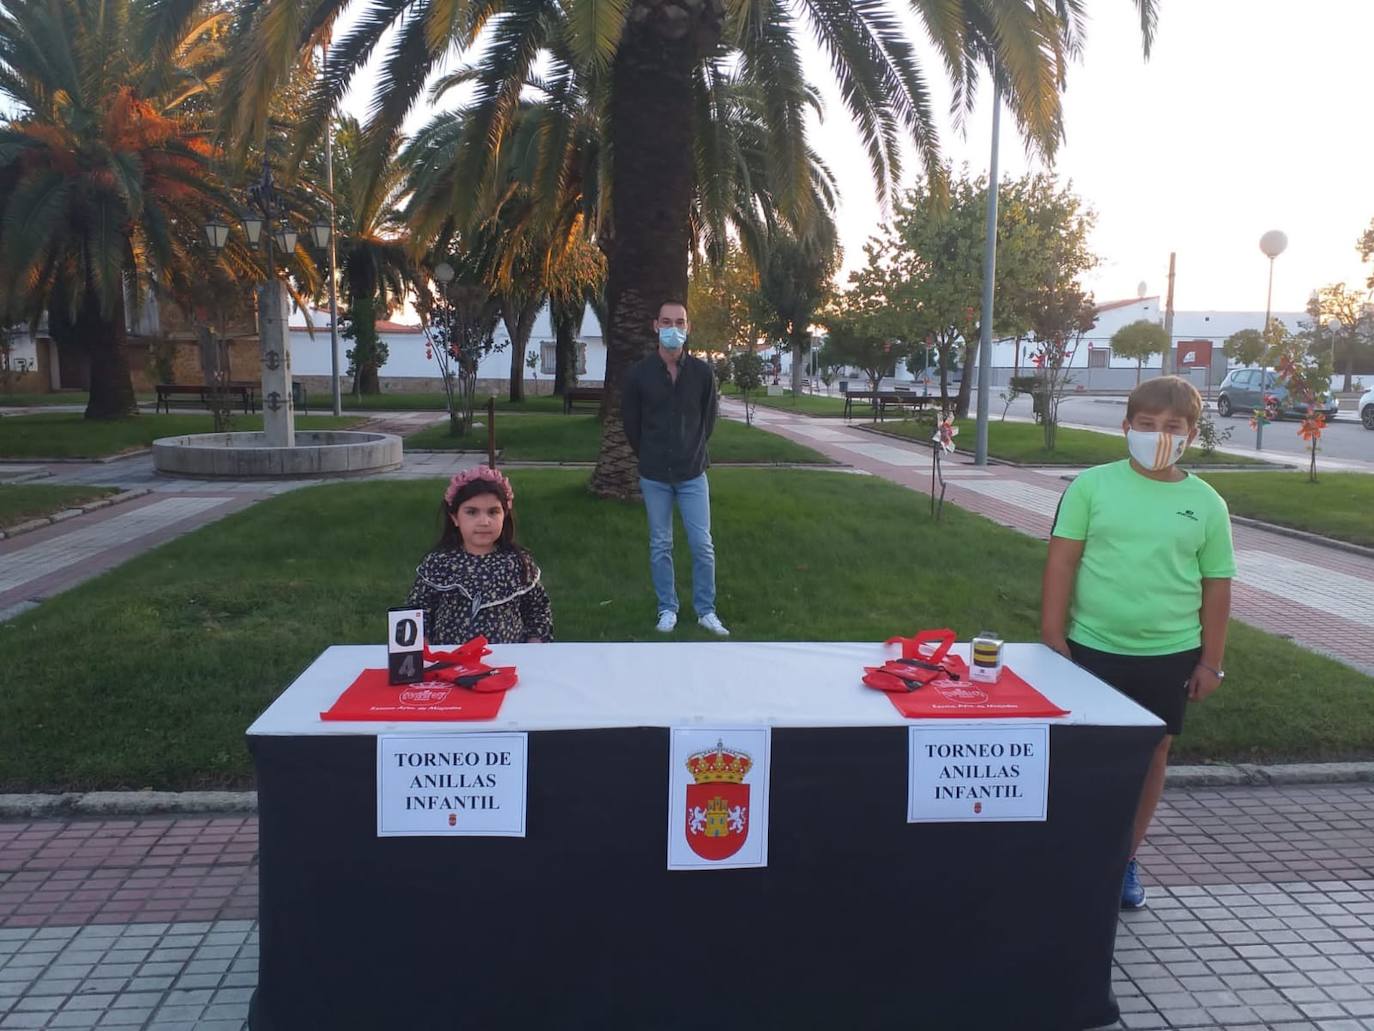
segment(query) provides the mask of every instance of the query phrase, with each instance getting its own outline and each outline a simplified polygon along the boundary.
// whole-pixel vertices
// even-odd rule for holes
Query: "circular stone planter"
[[[263,432],[234,432],[185,435],[156,439],[152,446],[155,471],[165,475],[192,478],[245,480],[260,479],[293,479],[346,476],[380,472],[399,468],[403,463],[402,438],[388,434],[351,431],[297,431],[293,448],[267,446]]]

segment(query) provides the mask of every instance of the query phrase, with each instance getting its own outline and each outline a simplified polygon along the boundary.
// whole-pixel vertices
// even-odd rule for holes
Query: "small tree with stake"
[[[445,391],[451,435],[460,436],[467,432],[473,424],[476,376],[481,359],[494,350],[493,335],[498,315],[498,307],[489,290],[479,282],[456,282],[456,270],[448,262],[441,262],[433,270],[438,289],[425,298],[422,291],[426,356],[437,363]]]
[[[750,398],[764,385],[763,362],[759,355],[751,351],[741,351],[730,358],[730,374],[735,386],[739,389],[741,398],[745,408],[746,424],[751,425],[756,403]]]
[[[1325,416],[1318,409],[1319,398],[1329,390],[1332,372],[1325,356],[1317,358],[1305,352],[1296,338],[1290,338],[1290,343],[1277,354],[1275,363],[1279,380],[1286,388],[1290,405],[1294,400],[1305,410],[1297,434],[1309,444],[1309,482],[1316,483],[1316,459],[1320,440],[1326,425]]]
[[[1031,315],[1031,322],[1036,340],[1036,348],[1031,359],[1036,368],[1041,402],[1043,437],[1046,451],[1055,449],[1058,407],[1072,379],[1069,370],[1083,335],[1097,323],[1096,307],[1091,294],[1085,293],[1076,281],[1048,283],[1038,298]]]

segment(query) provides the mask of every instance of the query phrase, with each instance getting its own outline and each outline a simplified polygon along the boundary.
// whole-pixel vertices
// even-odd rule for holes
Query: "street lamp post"
[[[997,65],[994,57],[990,70],[993,103],[992,130],[985,231],[978,362],[978,388],[976,410],[975,466],[988,465],[988,447],[990,392],[992,368],[992,338],[995,283],[999,177],[998,170],[1000,92],[997,81]],[[964,375],[968,376],[972,362],[967,362]]]
[[[1272,292],[1274,265],[1275,259],[1286,250],[1288,239],[1284,232],[1277,230],[1272,230],[1265,233],[1261,238],[1259,244],[1261,251],[1268,257],[1270,262],[1264,331],[1268,332],[1272,308]]]
[[[1284,231],[1272,230],[1263,234],[1259,242],[1260,249],[1269,259],[1268,286],[1263,334],[1266,346],[1269,338],[1269,331],[1272,313],[1272,290],[1275,259],[1285,250],[1288,244],[1288,239]],[[1261,409],[1265,407],[1264,392],[1266,365],[1262,357],[1261,364],[1260,401]],[[1263,419],[1256,419],[1256,450],[1262,450]]]
[[[289,311],[286,287],[277,277],[274,255],[274,244],[288,255],[294,252],[299,236],[285,217],[284,200],[274,183],[269,162],[264,156],[262,177],[247,190],[248,204],[243,219],[245,234],[251,246],[263,245],[267,276],[259,288],[258,300],[261,373],[265,442],[270,447],[294,447],[294,415],[289,348]],[[230,227],[215,218],[204,226],[211,247],[217,252],[227,243]]]

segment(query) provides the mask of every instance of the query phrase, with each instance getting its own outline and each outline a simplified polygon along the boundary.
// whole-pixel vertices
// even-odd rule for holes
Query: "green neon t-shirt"
[[[1070,601],[1068,637],[1090,648],[1126,655],[1161,655],[1192,649],[1201,643],[1201,580],[1234,577],[1236,570],[1227,505],[1208,483],[1191,474],[1177,482],[1160,482],[1137,473],[1126,459],[1087,470],[1077,477],[1062,496],[1052,535],[1085,542]]]

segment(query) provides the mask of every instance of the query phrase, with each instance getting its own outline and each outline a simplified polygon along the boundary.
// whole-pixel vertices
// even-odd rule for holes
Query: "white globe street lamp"
[[[1264,329],[1267,336],[1271,316],[1272,304],[1272,291],[1274,260],[1285,251],[1288,244],[1288,238],[1284,232],[1277,230],[1272,230],[1263,234],[1259,242],[1260,249],[1270,260],[1268,291]]]

